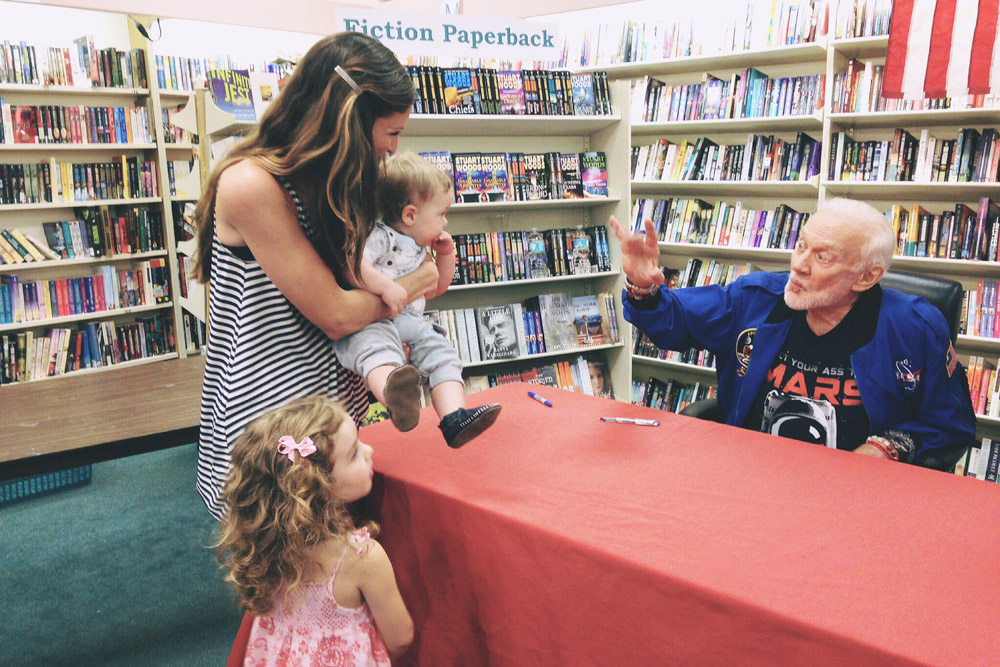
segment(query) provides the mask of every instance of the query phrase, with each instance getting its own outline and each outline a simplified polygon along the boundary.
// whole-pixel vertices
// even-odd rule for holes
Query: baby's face
[[[403,231],[421,246],[429,246],[444,230],[448,223],[446,216],[450,209],[454,199],[452,192],[449,187],[440,191],[423,202],[415,204],[416,210],[413,224],[407,226]]]

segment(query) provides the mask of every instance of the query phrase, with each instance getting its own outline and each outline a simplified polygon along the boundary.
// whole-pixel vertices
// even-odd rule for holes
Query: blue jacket
[[[914,442],[912,463],[942,469],[952,466],[965,447],[974,444],[976,424],[965,375],[952,347],[948,326],[939,310],[924,299],[877,286],[860,298],[858,307],[869,308],[874,331],[870,339],[850,356],[863,407],[869,415],[872,436],[895,430],[909,434]],[[639,308],[623,297],[625,318],[663,349],[707,348],[716,355],[719,409],[729,425],[742,425],[776,356],[780,352],[791,328],[793,311],[784,304],[783,293],[789,275],[758,272],[742,277],[725,287],[709,286],[672,290],[661,288],[661,297],[651,308]]]

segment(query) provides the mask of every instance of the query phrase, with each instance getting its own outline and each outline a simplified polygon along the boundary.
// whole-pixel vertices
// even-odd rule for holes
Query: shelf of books
[[[428,304],[427,317],[443,328],[465,362],[468,391],[513,380],[525,380],[627,400],[630,375],[630,354],[625,350],[619,301],[622,279],[618,264],[617,240],[607,226],[608,217],[628,214],[628,122],[619,109],[629,90],[623,81],[607,86],[597,72],[570,80],[568,74],[542,71],[506,71],[411,68],[421,84],[440,76],[443,90],[473,75],[489,89],[490,81],[501,84],[496,98],[457,100],[451,113],[421,113],[437,109],[435,100],[422,95],[400,142],[400,149],[419,152],[449,173],[455,186],[456,204],[450,209],[448,230],[456,240],[459,262],[451,289]],[[538,93],[551,86],[552,96]]]
[[[824,38],[813,42],[705,55],[689,55],[660,60],[650,60],[579,68],[583,71],[604,70],[611,79],[635,79],[647,76],[691,75],[716,70],[739,69],[750,63],[755,67],[769,67],[801,64],[810,62],[823,64],[826,59],[826,47]]]
[[[0,47],[0,264],[0,385],[56,378],[69,373],[105,370],[185,356],[176,343],[177,301],[176,266],[168,185],[160,99],[150,63],[154,57],[147,41],[130,28],[130,48],[99,47],[88,34],[67,44],[46,46],[5,40]],[[170,147],[176,159],[191,146]]]
[[[1000,274],[1000,168],[1000,99],[992,95],[911,102],[881,98],[881,78],[887,44],[887,13],[870,2],[860,2],[831,18],[831,35],[816,37],[816,44],[722,54],[608,66],[609,76],[635,78],[631,97],[631,225],[652,217],[660,236],[663,264],[678,269],[680,285],[723,283],[747,268],[785,271],[798,231],[821,200],[839,195],[865,200],[886,212],[900,238],[893,269],[960,279],[968,296],[957,347],[969,373],[982,435],[1000,435],[996,413],[1000,411],[1000,318],[995,318]],[[635,400],[648,402],[655,393],[658,407],[678,411],[690,400],[713,392],[689,366],[703,366],[705,351],[692,350],[653,364],[661,354],[637,333],[633,335]]]

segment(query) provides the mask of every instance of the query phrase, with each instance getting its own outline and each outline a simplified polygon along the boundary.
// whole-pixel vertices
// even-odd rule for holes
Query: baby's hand
[[[451,235],[445,231],[442,231],[441,234],[432,241],[431,246],[435,253],[443,255],[453,254],[455,251],[455,246]]]
[[[392,283],[381,296],[384,303],[390,308],[391,314],[394,317],[402,311],[408,303],[408,296],[407,292],[403,287],[396,283]]]

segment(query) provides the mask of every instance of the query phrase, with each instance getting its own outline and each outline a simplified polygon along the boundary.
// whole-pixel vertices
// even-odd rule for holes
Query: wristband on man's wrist
[[[879,436],[869,436],[865,443],[874,447],[884,455],[888,460],[899,461],[900,457],[899,452],[894,443],[889,439]]]
[[[659,285],[655,284],[655,283],[648,286],[638,286],[631,282],[631,280],[626,277],[625,284],[626,293],[629,298],[635,300],[642,300],[648,298],[659,292]]]

